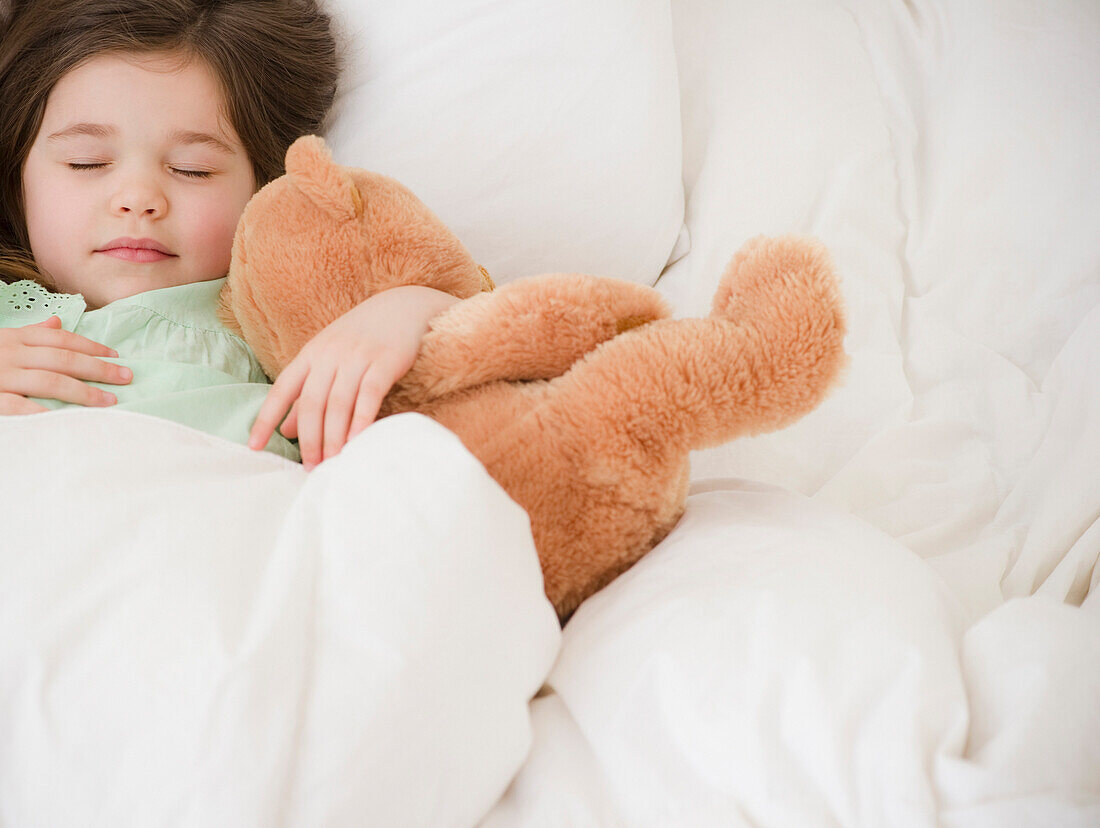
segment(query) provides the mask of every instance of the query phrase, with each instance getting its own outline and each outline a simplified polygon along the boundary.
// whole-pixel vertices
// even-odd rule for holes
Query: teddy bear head
[[[322,139],[305,135],[294,142],[286,154],[286,173],[260,189],[247,204],[236,229],[228,278],[219,298],[218,316],[226,326],[249,342],[268,376],[274,379],[315,334],[341,315],[379,291],[402,285],[427,285],[463,298],[476,294],[486,286],[487,277],[454,234],[412,192],[391,177],[334,163]]]

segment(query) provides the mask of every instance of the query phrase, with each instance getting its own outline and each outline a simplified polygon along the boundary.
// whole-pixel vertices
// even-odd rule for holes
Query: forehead
[[[42,132],[48,135],[75,123],[115,124],[121,132],[146,137],[163,137],[184,132],[200,132],[215,135],[234,147],[239,146],[239,140],[224,112],[224,92],[215,74],[203,60],[179,55],[106,55],[94,56],[64,75],[51,90],[43,116]]]

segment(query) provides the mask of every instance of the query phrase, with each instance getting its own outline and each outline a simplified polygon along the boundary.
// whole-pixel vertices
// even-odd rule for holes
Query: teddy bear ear
[[[307,135],[299,138],[288,148],[285,161],[286,171],[291,182],[317,206],[338,220],[352,220],[362,215],[363,207],[362,199],[353,179],[345,169],[334,162],[324,140],[314,135]]]

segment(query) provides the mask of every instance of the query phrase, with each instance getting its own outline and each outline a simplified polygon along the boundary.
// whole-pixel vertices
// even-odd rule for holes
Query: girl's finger
[[[296,439],[298,435],[297,431],[298,402],[297,399],[292,406],[288,415],[278,430],[288,439]]]
[[[114,395],[66,375],[55,371],[31,369],[23,369],[10,372],[4,377],[4,390],[27,397],[35,397],[55,400],[88,406],[105,406],[114,404],[117,400]]]
[[[334,379],[327,401],[324,418],[323,459],[327,460],[339,453],[346,441],[348,430],[357,398],[360,383],[365,374],[371,371],[370,365],[365,373],[361,365],[354,364],[341,366]]]
[[[0,415],[20,415],[44,412],[49,409],[39,404],[33,402],[20,395],[7,393],[0,393]]]
[[[124,385],[132,380],[132,371],[128,368],[102,360],[78,351],[44,346],[21,349],[16,365],[21,368],[46,370],[83,380]]]
[[[54,316],[42,322],[20,328],[22,344],[33,346],[48,346],[81,352],[94,356],[119,357],[118,352],[104,345],[77,334],[52,325],[52,320],[57,319],[60,326],[60,321],[58,317]]]
[[[33,324],[25,327],[36,327],[40,326],[44,327],[57,328],[61,325],[61,321],[58,316],[54,315],[38,323],[34,323]]]
[[[298,421],[299,447],[304,465],[310,468],[322,462],[322,443],[325,407],[336,372],[336,365],[314,365],[307,377],[298,401]]]
[[[254,422],[250,432],[249,447],[256,450],[261,449],[266,445],[288,409],[300,393],[309,371],[309,366],[306,361],[295,359],[282,371],[269,391]]]
[[[396,380],[392,371],[388,372],[376,362],[363,377],[359,387],[354,414],[347,440],[352,439],[374,421],[383,400]]]

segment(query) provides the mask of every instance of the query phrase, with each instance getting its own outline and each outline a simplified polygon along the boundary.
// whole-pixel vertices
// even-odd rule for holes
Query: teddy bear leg
[[[847,360],[843,350],[845,319],[835,275],[823,247],[769,240],[753,244],[731,261],[719,288],[710,318],[662,320],[609,341],[554,384],[570,401],[577,420],[588,414],[581,426],[590,440],[602,439],[634,463],[647,462],[645,452],[686,451],[712,446],[746,434],[757,434],[790,424],[817,406],[838,378]]]

